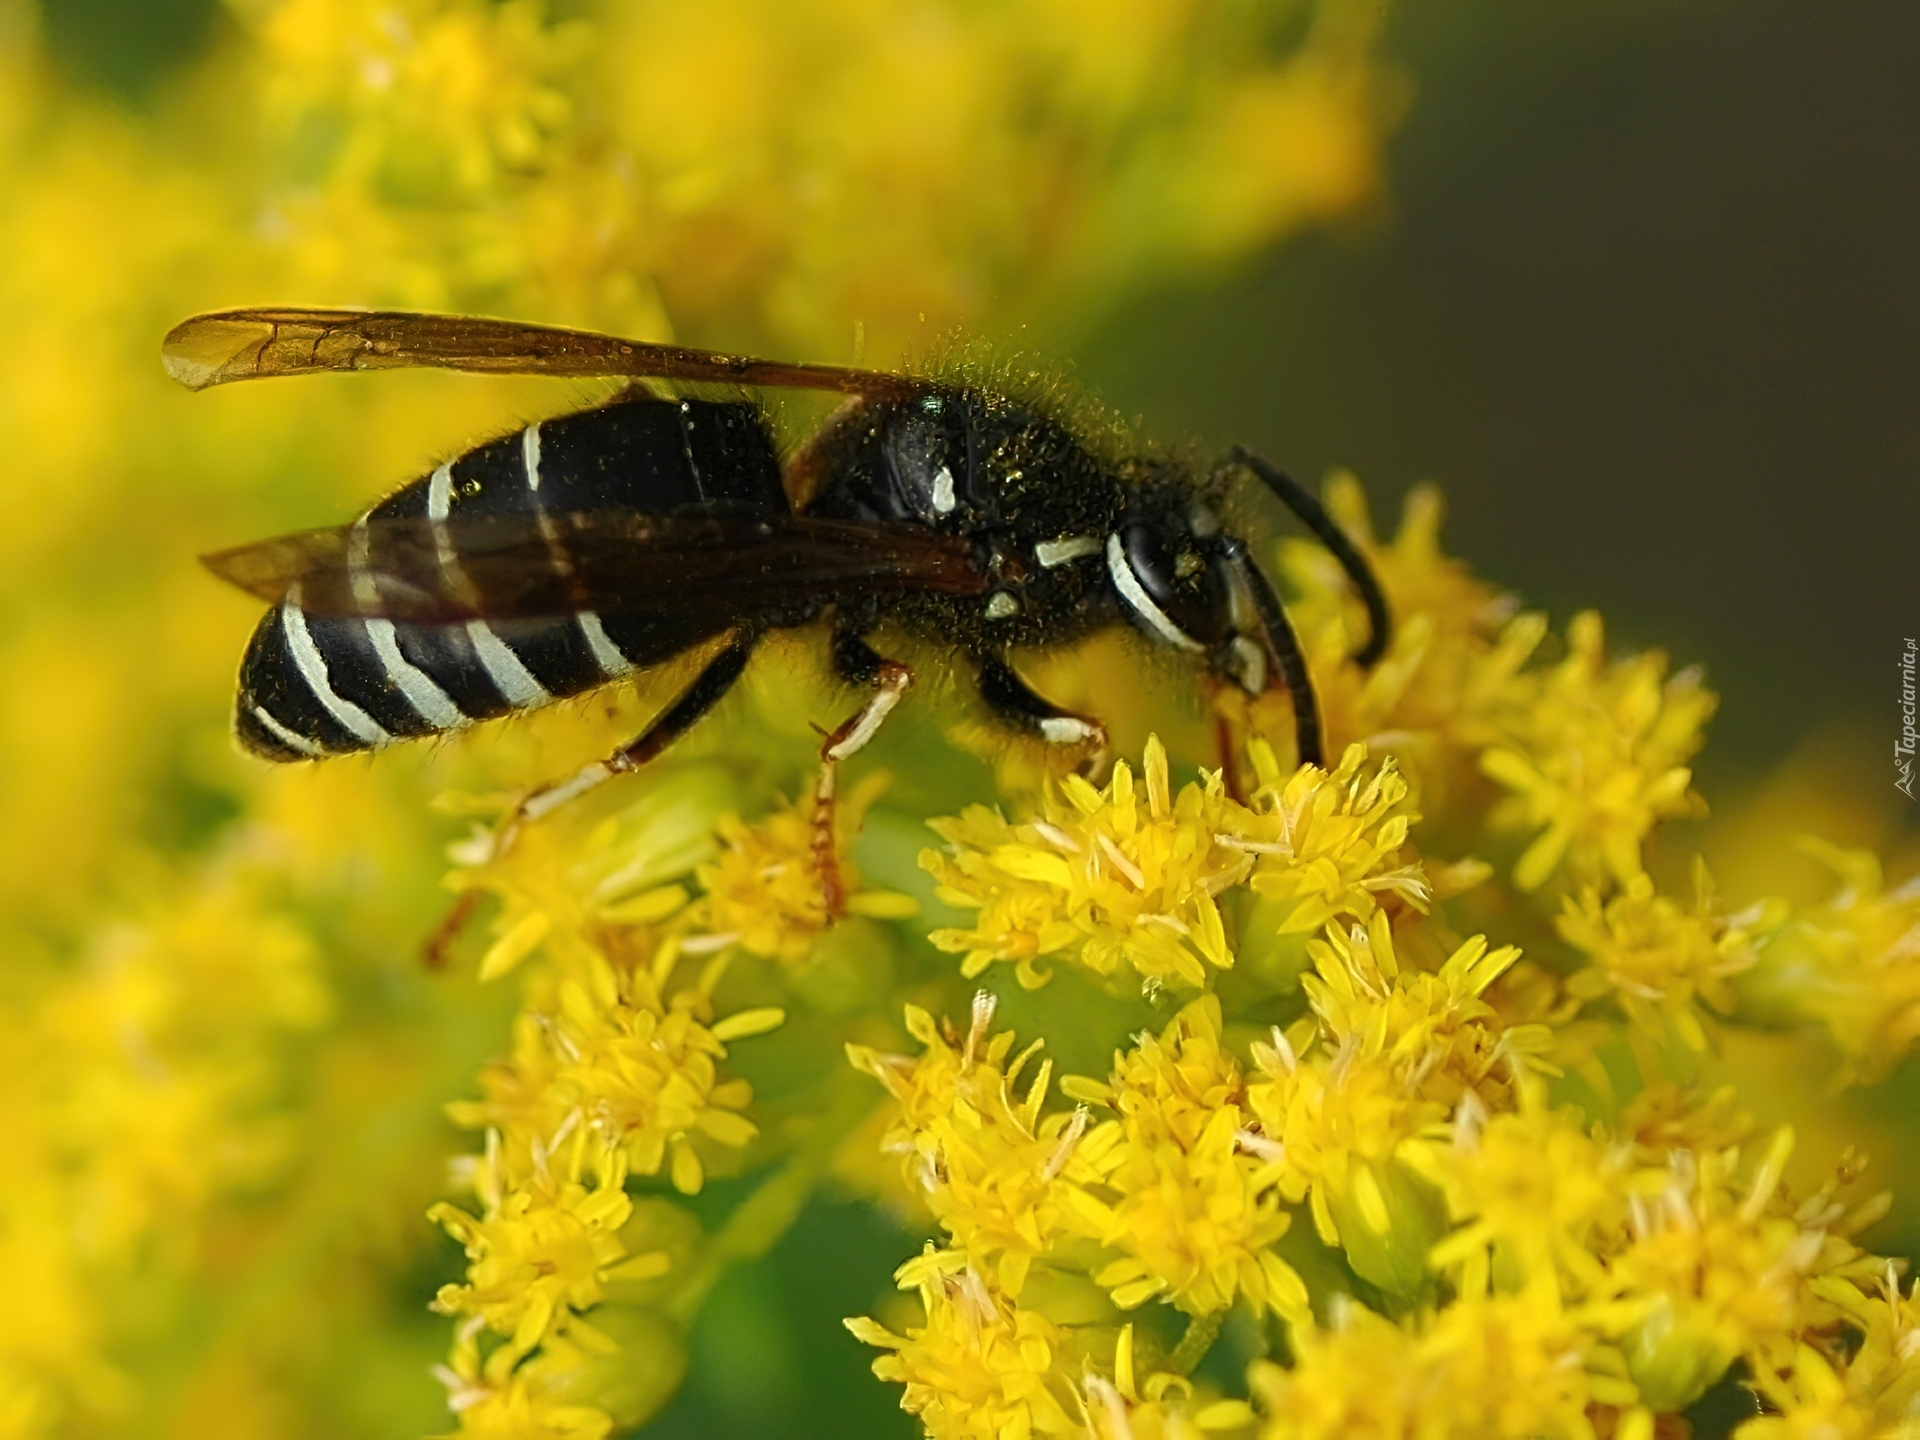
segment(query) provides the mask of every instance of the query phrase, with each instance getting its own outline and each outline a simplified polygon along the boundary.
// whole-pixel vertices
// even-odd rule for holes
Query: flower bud
[[[655,1311],[603,1304],[548,1345],[521,1369],[531,1389],[542,1399],[558,1404],[594,1406],[609,1415],[616,1431],[635,1429],[657,1414],[678,1391],[687,1369],[688,1355],[684,1335],[674,1322]]]
[[[1346,1186],[1336,1191],[1329,1188],[1328,1204],[1348,1260],[1357,1275],[1393,1296],[1405,1298],[1419,1294],[1429,1285],[1428,1253],[1446,1229],[1445,1207],[1440,1194],[1394,1159],[1377,1164],[1355,1157]]]

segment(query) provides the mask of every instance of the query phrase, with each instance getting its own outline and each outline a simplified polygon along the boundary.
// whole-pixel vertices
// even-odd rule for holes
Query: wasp
[[[840,907],[830,828],[837,766],[866,745],[915,680],[912,669],[870,643],[884,629],[933,644],[972,668],[981,700],[1007,725],[1054,746],[1105,748],[1100,721],[1053,706],[1018,675],[1009,655],[1125,624],[1257,698],[1277,683],[1289,693],[1300,760],[1324,759],[1312,682],[1287,614],[1244,540],[1223,526],[1219,504],[1234,478],[1251,474],[1287,505],[1340,562],[1370,616],[1370,637],[1354,659],[1371,666],[1389,641],[1389,609],[1369,564],[1311,493],[1269,462],[1239,447],[1209,473],[1158,455],[1110,456],[1042,405],[977,385],[866,369],[771,361],[496,319],[381,311],[266,307],[199,314],[168,333],[162,357],[171,377],[195,390],[242,379],[406,367],[630,381],[613,400],[488,441],[403,486],[346,525],[271,539],[202,557],[215,574],[270,603],[241,662],[233,725],[241,746],[268,761],[296,761],[364,751],[577,695],[717,641],[702,669],[632,742],[573,776],[529,793],[495,832],[496,849],[521,825],[659,754],[725,697],[768,632],[825,622],[832,671],[866,699],[822,741],[814,845],[830,916]],[[846,397],[833,416],[783,460],[753,389],[812,390]],[[644,382],[727,388],[728,399],[669,398]]]

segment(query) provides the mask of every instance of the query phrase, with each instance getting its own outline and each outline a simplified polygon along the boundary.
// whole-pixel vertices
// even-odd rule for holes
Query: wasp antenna
[[[1369,641],[1352,655],[1354,662],[1368,669],[1382,656],[1391,638],[1391,616],[1384,594],[1370,563],[1311,491],[1277,467],[1243,446],[1235,446],[1231,452],[1232,462],[1250,470],[1300,519],[1335,557],[1359,593],[1368,612],[1370,628]]]
[[[1296,749],[1301,763],[1325,767],[1317,703],[1308,668],[1297,639],[1275,592],[1243,541],[1231,537],[1220,542],[1220,551],[1238,570],[1246,584],[1262,626],[1266,643],[1290,696],[1296,724]]]

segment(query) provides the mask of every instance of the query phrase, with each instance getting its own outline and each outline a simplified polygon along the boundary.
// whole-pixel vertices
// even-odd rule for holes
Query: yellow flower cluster
[[[1824,903],[1795,907],[1775,903],[1754,925],[1758,963],[1738,981],[1742,998],[1763,1015],[1818,1024],[1846,1058],[1848,1078],[1880,1079],[1920,1041],[1920,885],[1914,877],[1888,888],[1880,860],[1869,851],[1843,849],[1812,837],[1802,837],[1801,848],[1830,868],[1841,883]]]
[[[1359,481],[1349,473],[1332,476],[1325,494],[1327,508],[1370,562],[1396,619],[1387,652],[1369,672],[1348,662],[1367,636],[1367,617],[1345,576],[1324,547],[1297,540],[1282,544],[1280,565],[1298,592],[1290,611],[1309,658],[1331,744],[1367,743],[1399,756],[1421,783],[1421,804],[1432,809],[1475,781],[1473,758],[1486,742],[1492,706],[1544,635],[1544,621],[1537,615],[1515,617],[1513,600],[1476,579],[1462,562],[1444,554],[1438,539],[1445,508],[1437,488],[1422,485],[1409,492],[1399,531],[1390,545],[1376,539]]]
[[[1833,1182],[1798,1202],[1786,1195],[1781,1179],[1794,1144],[1791,1130],[1777,1130],[1756,1157],[1738,1143],[1718,1148],[1671,1148],[1670,1115],[1646,1134],[1590,1135],[1577,1111],[1551,1109],[1534,1092],[1519,1110],[1458,1131],[1452,1146],[1428,1156],[1429,1172],[1445,1191],[1458,1228],[1433,1250],[1433,1259],[1468,1296],[1503,1291],[1527,1296],[1547,1314],[1564,1315],[1585,1336],[1584,1347],[1617,1349],[1641,1406],[1652,1412],[1680,1412],[1742,1360],[1755,1374],[1790,1370],[1797,1347],[1830,1345],[1839,1327],[1866,1310],[1869,1292],[1889,1263],[1863,1253],[1850,1238],[1886,1214],[1886,1194],[1849,1207],[1835,1197],[1852,1172],[1845,1164]]]
[[[1434,973],[1399,968],[1390,927],[1382,914],[1368,932],[1357,927],[1310,944],[1317,972],[1303,980],[1317,1023],[1300,1026],[1298,1044],[1275,1026],[1269,1044],[1256,1041],[1251,1049],[1261,1077],[1247,1097],[1263,1133],[1281,1143],[1287,1198],[1309,1200],[1317,1233],[1328,1245],[1344,1245],[1355,1272],[1392,1293],[1415,1293],[1425,1284],[1427,1248],[1437,1236],[1436,1202],[1412,1167],[1428,1133],[1463,1106],[1504,1108],[1515,1084],[1553,1043],[1545,1025],[1509,1025],[1481,996],[1519,956],[1512,946],[1489,953],[1483,937],[1464,942]]]
[[[1233,963],[1216,895],[1246,882],[1276,908],[1279,934],[1312,933],[1337,915],[1369,919],[1385,894],[1421,908],[1429,897],[1425,879],[1405,850],[1408,828],[1407,787],[1389,762],[1365,771],[1365,747],[1351,746],[1334,772],[1305,767],[1282,780],[1269,747],[1258,743],[1253,754],[1262,785],[1251,807],[1231,799],[1218,772],[1173,794],[1165,748],[1153,737],[1145,748],[1142,796],[1124,760],[1103,790],[1072,774],[1042,797],[1040,817],[1015,825],[984,805],[929,824],[948,843],[948,853],[929,851],[922,857],[944,903],[979,912],[971,928],[934,931],[935,945],[963,956],[962,973],[971,979],[996,962],[1013,961],[1020,984],[1035,989],[1050,977],[1041,961],[1057,957],[1109,978],[1125,963],[1147,985],[1199,988]]]
[[[334,1004],[315,944],[291,916],[272,874],[237,854],[158,887],[149,908],[103,933],[79,965],[62,968],[27,946],[11,953],[7,985],[26,1001],[0,1019],[0,1147],[6,1155],[0,1201],[0,1425],[10,1434],[89,1431],[125,1424],[139,1392],[110,1349],[122,1322],[110,1298],[138,1275],[156,1302],[177,1293],[214,1243],[222,1209],[269,1186],[289,1171],[306,1140],[285,1107],[288,1041],[325,1024]]]
[[[1814,1345],[1799,1346],[1785,1365],[1757,1372],[1755,1389],[1775,1413],[1749,1422],[1743,1430],[1743,1440],[1811,1440],[1815,1437],[1886,1437],[1904,1440],[1913,1433],[1920,1396],[1920,1378],[1910,1360],[1920,1344],[1913,1289],[1903,1295],[1891,1269],[1877,1294],[1856,1297],[1842,1293],[1850,1323],[1861,1335],[1860,1349],[1842,1366]]]
[[[1411,491],[1399,533],[1389,546],[1376,541],[1357,482],[1343,474],[1329,485],[1327,504],[1375,568],[1397,620],[1388,652],[1370,672],[1350,660],[1366,620],[1337,566],[1324,550],[1291,541],[1282,551],[1282,564],[1301,590],[1300,625],[1332,738],[1369,743],[1403,758],[1428,808],[1466,805],[1474,822],[1532,837],[1514,866],[1513,881],[1521,890],[1536,890],[1558,875],[1565,887],[1623,885],[1643,871],[1642,844],[1658,822],[1704,812],[1685,763],[1699,748],[1717,701],[1692,669],[1667,677],[1665,656],[1651,651],[1609,664],[1599,615],[1576,615],[1565,634],[1566,655],[1556,666],[1527,668],[1548,633],[1544,616],[1514,613],[1514,602],[1478,581],[1437,545],[1442,502],[1430,486]],[[1500,805],[1479,792],[1476,771],[1508,792]]]
[[[444,838],[426,800],[437,791],[516,791],[607,751],[645,706],[626,698],[380,759],[268,774],[228,737],[234,667],[259,608],[210,583],[188,558],[222,544],[324,523],[518,418],[578,404],[578,388],[428,374],[188,400],[154,364],[158,338],[182,316],[226,304],[275,302],[440,307],[889,366],[962,326],[1055,347],[1127,296],[1167,276],[1233,261],[1374,192],[1397,87],[1373,54],[1380,12],[1366,1],[796,7],[771,0],[230,0],[199,51],[134,104],[102,96],[54,61],[40,35],[40,6],[0,0],[0,317],[20,356],[0,393],[12,465],[0,593],[0,901],[9,981],[0,989],[0,1433],[410,1435],[441,1425],[439,1396],[408,1354],[409,1308],[348,1277],[421,1274],[438,1239],[418,1218],[436,1194],[442,1103],[507,1053],[463,1112],[499,1131],[497,1161],[459,1229],[476,1250],[448,1378],[471,1434],[561,1437],[635,1423],[645,1405],[612,1404],[631,1336],[562,1295],[545,1338],[502,1379],[485,1375],[518,1269],[585,1224],[603,1250],[641,1222],[580,1218],[624,1186],[690,1184],[714,1166],[737,1167],[746,1090],[722,1054],[748,1016],[787,1006],[745,958],[724,976],[706,969],[719,939],[804,971],[825,919],[808,888],[803,819],[666,786],[615,816],[619,833],[561,828],[527,837],[513,875],[460,877],[500,910],[483,971],[518,972],[529,1001],[518,1023],[456,971],[418,974],[413,957]],[[761,784],[802,792],[811,782],[790,727],[767,726]],[[892,892],[854,894],[849,908],[883,923],[909,908]],[[628,843],[649,802],[682,826]],[[806,1112],[761,1146],[785,1154]]]
[[[881,1081],[899,1104],[899,1115],[883,1140],[884,1149],[901,1155],[908,1186],[949,1233],[957,1253],[978,1270],[993,1277],[999,1293],[1018,1299],[1032,1263],[1077,1229],[1076,1190],[1096,1178],[1084,1111],[1041,1116],[1048,1097],[1052,1062],[1040,1059],[1023,1095],[1016,1088],[1039,1045],[1012,1057],[1013,1032],[990,1033],[993,999],[983,992],[976,1001],[972,1026],[964,1038],[945,1036],[926,1011],[910,1006],[905,1019],[909,1032],[927,1048],[918,1059],[882,1054],[864,1046],[849,1046],[852,1063]]]
[[[1271,1309],[1295,1319],[1306,1313],[1306,1288],[1296,1273],[1271,1248],[1288,1230],[1292,1218],[1281,1206],[1282,1155],[1251,1130],[1243,1068],[1221,1041],[1221,1014],[1217,998],[1208,995],[1187,1006],[1161,1036],[1142,1035],[1136,1048],[1117,1057],[1109,1084],[1083,1084],[1075,1091],[1115,1111],[1120,1131],[1111,1145],[1099,1145],[1100,1186],[1104,1192],[1080,1196],[1079,1209],[1095,1223],[1095,1238],[1123,1255],[1093,1276],[1124,1310],[1161,1297],[1193,1316],[1214,1316],[1242,1297],[1257,1315]],[[1096,1130],[1095,1144],[1109,1137]]]
[[[1246,253],[1367,196],[1389,106],[1372,1],[791,7],[768,0],[231,0],[222,40],[134,110],[89,99],[40,54],[29,6],[0,2],[0,317],[23,364],[0,396],[24,489],[1,539],[6,673],[36,678],[0,700],[0,885],[8,915],[0,1033],[0,1435],[416,1434],[447,1426],[495,1440],[595,1440],[645,1424],[680,1388],[705,1297],[778,1241],[856,1136],[890,1151],[939,1237],[855,1334],[934,1436],[1132,1440],[1450,1436],[1678,1437],[1697,1398],[1742,1376],[1763,1408],[1741,1440],[1911,1437],[1920,1382],[1913,1294],[1864,1238],[1891,1202],[1841,1198],[1861,1163],[1747,1118],[1727,1090],[1729,1034],[1781,1070],[1796,1028],[1826,1036],[1845,1083],[1883,1079],[1920,1040],[1920,889],[1886,858],[1817,846],[1840,883],[1828,900],[1672,898],[1664,822],[1699,812],[1689,768],[1714,699],[1659,654],[1610,655],[1597,617],[1575,617],[1562,638],[1440,549],[1438,494],[1418,489],[1393,540],[1376,540],[1356,482],[1336,480],[1329,506],[1382,576],[1397,624],[1378,667],[1350,664],[1365,616],[1323,549],[1289,544],[1282,563],[1338,764],[1286,764],[1285,697],[1237,707],[1253,736],[1226,773],[1173,784],[1197,755],[1155,743],[1103,785],[1067,778],[1017,814],[964,805],[951,755],[926,734],[888,737],[945,846],[913,870],[922,813],[853,774],[835,839],[888,887],[862,890],[841,852],[852,922],[834,924],[819,888],[812,809],[808,717],[754,689],[691,741],[725,753],[612,785],[453,876],[495,910],[479,964],[430,977],[412,963],[442,836],[424,798],[439,790],[513,791],[608,749],[668,684],[416,754],[269,775],[230,754],[231,665],[258,613],[177,562],[214,544],[337,518],[483,432],[581,398],[427,374],[186,402],[152,364],[155,337],[192,310],[268,299],[467,308],[773,352],[890,363],[962,323],[995,338],[1027,323],[1052,347],[1142,286]],[[454,1328],[439,1395],[408,1347],[428,1298]],[[437,1243],[465,1257],[456,1278],[391,1303]],[[482,1136],[441,1180],[445,1112]],[[927,944],[915,903],[957,908]],[[918,1055],[890,1054],[902,1008]]]
[[[485,845],[452,878],[457,887],[499,897],[494,940],[479,964],[483,979],[520,969],[525,992],[510,1051],[479,1074],[482,1098],[448,1105],[456,1124],[485,1131],[485,1151],[462,1166],[462,1183],[480,1200],[480,1214],[441,1202],[429,1214],[467,1249],[467,1279],[441,1288],[434,1307],[504,1338],[483,1353],[463,1327],[447,1372],[464,1433],[483,1433],[526,1406],[533,1423],[591,1425],[615,1423],[589,1386],[557,1386],[584,1355],[622,1352],[596,1325],[610,1289],[661,1279],[648,1308],[677,1326],[675,1306],[713,1282],[713,1272],[677,1267],[671,1245],[645,1246],[664,1224],[658,1212],[637,1218],[627,1179],[662,1175],[682,1195],[700,1192],[711,1167],[755,1143],[751,1084],[726,1072],[729,1044],[779,1028],[786,1014],[778,1005],[739,1006],[720,1016],[716,998],[737,955],[755,953],[757,937],[771,936],[762,956],[798,965],[824,926],[818,907],[809,809],[787,805],[750,826],[724,807],[730,788],[715,766],[660,768],[612,815],[571,814],[533,829],[498,855]],[[647,1394],[640,1416],[666,1400],[671,1389]],[[695,898],[686,882],[712,888]]]
[[[1567,656],[1555,667],[1517,677],[1501,739],[1481,754],[1484,773],[1513,793],[1492,815],[1494,825],[1538,832],[1514,867],[1514,883],[1522,890],[1536,889],[1558,872],[1582,883],[1626,883],[1642,872],[1642,845],[1657,821],[1704,812],[1684,762],[1703,744],[1702,729],[1718,703],[1692,670],[1664,679],[1666,657],[1654,651],[1608,664],[1600,616],[1588,611],[1574,618],[1567,633]]]
[[[1641,873],[1604,904],[1591,886],[1576,901],[1569,896],[1555,925],[1564,941],[1589,957],[1589,967],[1569,978],[1568,992],[1586,1001],[1610,995],[1637,1024],[1670,1023],[1689,1048],[1702,1051],[1708,1042],[1697,1007],[1702,1003],[1720,1014],[1730,1013],[1738,1001],[1730,979],[1755,965],[1757,959],[1749,931],[1715,912],[1713,889],[1703,861],[1695,858],[1695,907],[1690,911],[1656,893],[1651,878]]]
[[[1350,1301],[1336,1307],[1329,1327],[1307,1326],[1295,1334],[1295,1364],[1290,1368],[1264,1363],[1254,1366],[1249,1381],[1263,1413],[1258,1440],[1396,1440],[1410,1436],[1428,1440],[1474,1440],[1490,1436],[1524,1436],[1550,1440],[1586,1440],[1595,1434],[1593,1410],[1632,1399],[1634,1390],[1587,1349],[1574,1325],[1515,1296],[1481,1297],[1452,1303],[1415,1328],[1404,1328]]]
[[[832,923],[813,854],[815,798],[804,793],[788,806],[749,826],[734,815],[723,816],[718,825],[718,855],[700,867],[696,875],[704,893],[697,922],[710,938],[728,937],[748,953],[797,965],[811,954],[822,932]],[[850,863],[841,863],[844,913],[878,919],[905,919],[919,913],[913,898],[893,892],[860,890]],[[847,837],[857,831],[868,808],[887,786],[887,776],[875,772],[836,801],[835,822],[842,850]]]
[[[687,9],[650,0],[568,7],[562,20],[534,0],[234,0],[261,57],[262,110],[288,174],[266,201],[306,290],[441,307],[504,291],[555,319],[590,319],[652,337],[678,324],[743,343],[846,347],[860,319],[885,358],[975,315],[988,295],[1010,316],[1072,320],[1150,277],[1235,254],[1367,196],[1387,105],[1367,58],[1378,15],[1351,0],[1317,0],[1288,21],[1294,40],[1275,46],[1272,6],[1157,5],[1110,12],[1061,0],[997,12],[939,4],[909,24],[876,3],[802,9],[756,0]]]
[[[927,1322],[902,1337],[865,1318],[846,1322],[856,1338],[894,1353],[875,1362],[875,1374],[905,1386],[902,1406],[919,1419],[934,1439],[999,1440],[1002,1436],[1055,1435],[1073,1428],[1056,1365],[1063,1351],[1061,1330],[1043,1316],[1020,1308],[990,1290],[961,1254],[929,1248],[926,1254],[900,1269],[900,1285],[917,1289]]]
[[[1174,794],[1158,742],[1145,755],[1144,796],[1124,763],[1099,790],[1070,778],[1034,801],[1038,814],[1021,820],[981,807],[931,825],[948,845],[923,857],[940,899],[976,912],[970,928],[934,932],[941,950],[962,955],[962,975],[1015,959],[1024,985],[1049,978],[1035,962],[1069,963],[1054,982],[1165,1005],[1169,986],[1198,989],[1159,1033],[1141,1031],[1117,1051],[1110,1076],[1060,1085],[1067,1102],[1050,1105],[1040,1043],[992,1033],[993,996],[978,995],[967,1035],[910,1010],[908,1029],[927,1047],[916,1060],[856,1047],[855,1064],[883,1082],[897,1109],[883,1142],[947,1235],[912,1270],[927,1322],[902,1334],[858,1319],[855,1334],[890,1351],[875,1372],[907,1385],[907,1405],[937,1435],[1037,1430],[1100,1437],[1141,1422],[1271,1437],[1661,1434],[1730,1373],[1750,1375],[1781,1420],[1834,1433],[1903,1434],[1894,1410],[1920,1387],[1920,1346],[1905,1343],[1889,1264],[1855,1239],[1888,1212],[1888,1195],[1847,1201],[1860,1161],[1843,1155],[1829,1182],[1796,1192],[1788,1183],[1793,1134],[1781,1127],[1759,1144],[1731,1089],[1699,1085],[1713,1033],[1702,1007],[1730,1023],[1786,1016],[1874,1038],[1881,1062],[1909,1048],[1900,1004],[1913,927],[1911,886],[1888,893],[1871,858],[1819,850],[1849,883],[1831,903],[1796,907],[1766,899],[1730,916],[1716,898],[1702,862],[1683,907],[1639,863],[1649,828],[1673,807],[1642,808],[1605,864],[1575,827],[1547,870],[1524,857],[1509,884],[1468,857],[1433,866],[1411,846],[1419,817],[1393,763],[1353,745],[1333,772],[1281,772],[1257,740],[1249,751],[1259,788],[1244,806],[1217,775]],[[1661,661],[1599,656],[1599,628],[1577,621],[1572,657],[1531,670],[1480,656],[1505,676],[1482,713],[1509,744],[1520,731],[1502,713],[1528,694],[1538,735],[1589,723],[1624,736],[1622,795],[1694,744],[1708,705],[1690,680],[1660,690]],[[1180,1344],[1155,1351],[1160,1405],[1212,1344],[1224,1319],[1285,1326],[1289,1363],[1256,1363],[1245,1400],[1179,1395],[1177,1418],[1135,1407],[1130,1314],[1186,1317]],[[1435,900],[1458,899],[1502,925],[1531,909],[1530,933],[1565,943],[1563,974],[1523,961],[1516,946],[1459,938]],[[1295,1207],[1384,1312],[1365,1309],[1337,1278],[1331,1291],[1291,1234]],[[1235,953],[1286,932],[1304,935],[1305,970],[1244,974]],[[1533,895],[1548,873],[1584,882],[1558,891],[1559,914]]]

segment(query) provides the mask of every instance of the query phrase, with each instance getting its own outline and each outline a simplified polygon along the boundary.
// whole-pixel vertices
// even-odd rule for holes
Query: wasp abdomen
[[[724,623],[647,614],[644,570],[635,573],[635,610],[583,610],[564,617],[426,625],[357,616],[308,614],[296,588],[257,626],[242,664],[234,727],[243,747],[267,759],[295,760],[379,747],[395,740],[440,732],[598,687],[637,668],[657,664],[727,627]],[[772,439],[759,412],[750,404],[662,400],[637,397],[536,425],[481,446],[403,487],[359,519],[350,553],[356,599],[370,610],[379,609],[379,533],[369,520],[531,515],[545,529],[551,517],[581,511],[789,513]],[[449,536],[439,562],[457,588],[461,556]],[[567,564],[556,530],[555,569]]]

